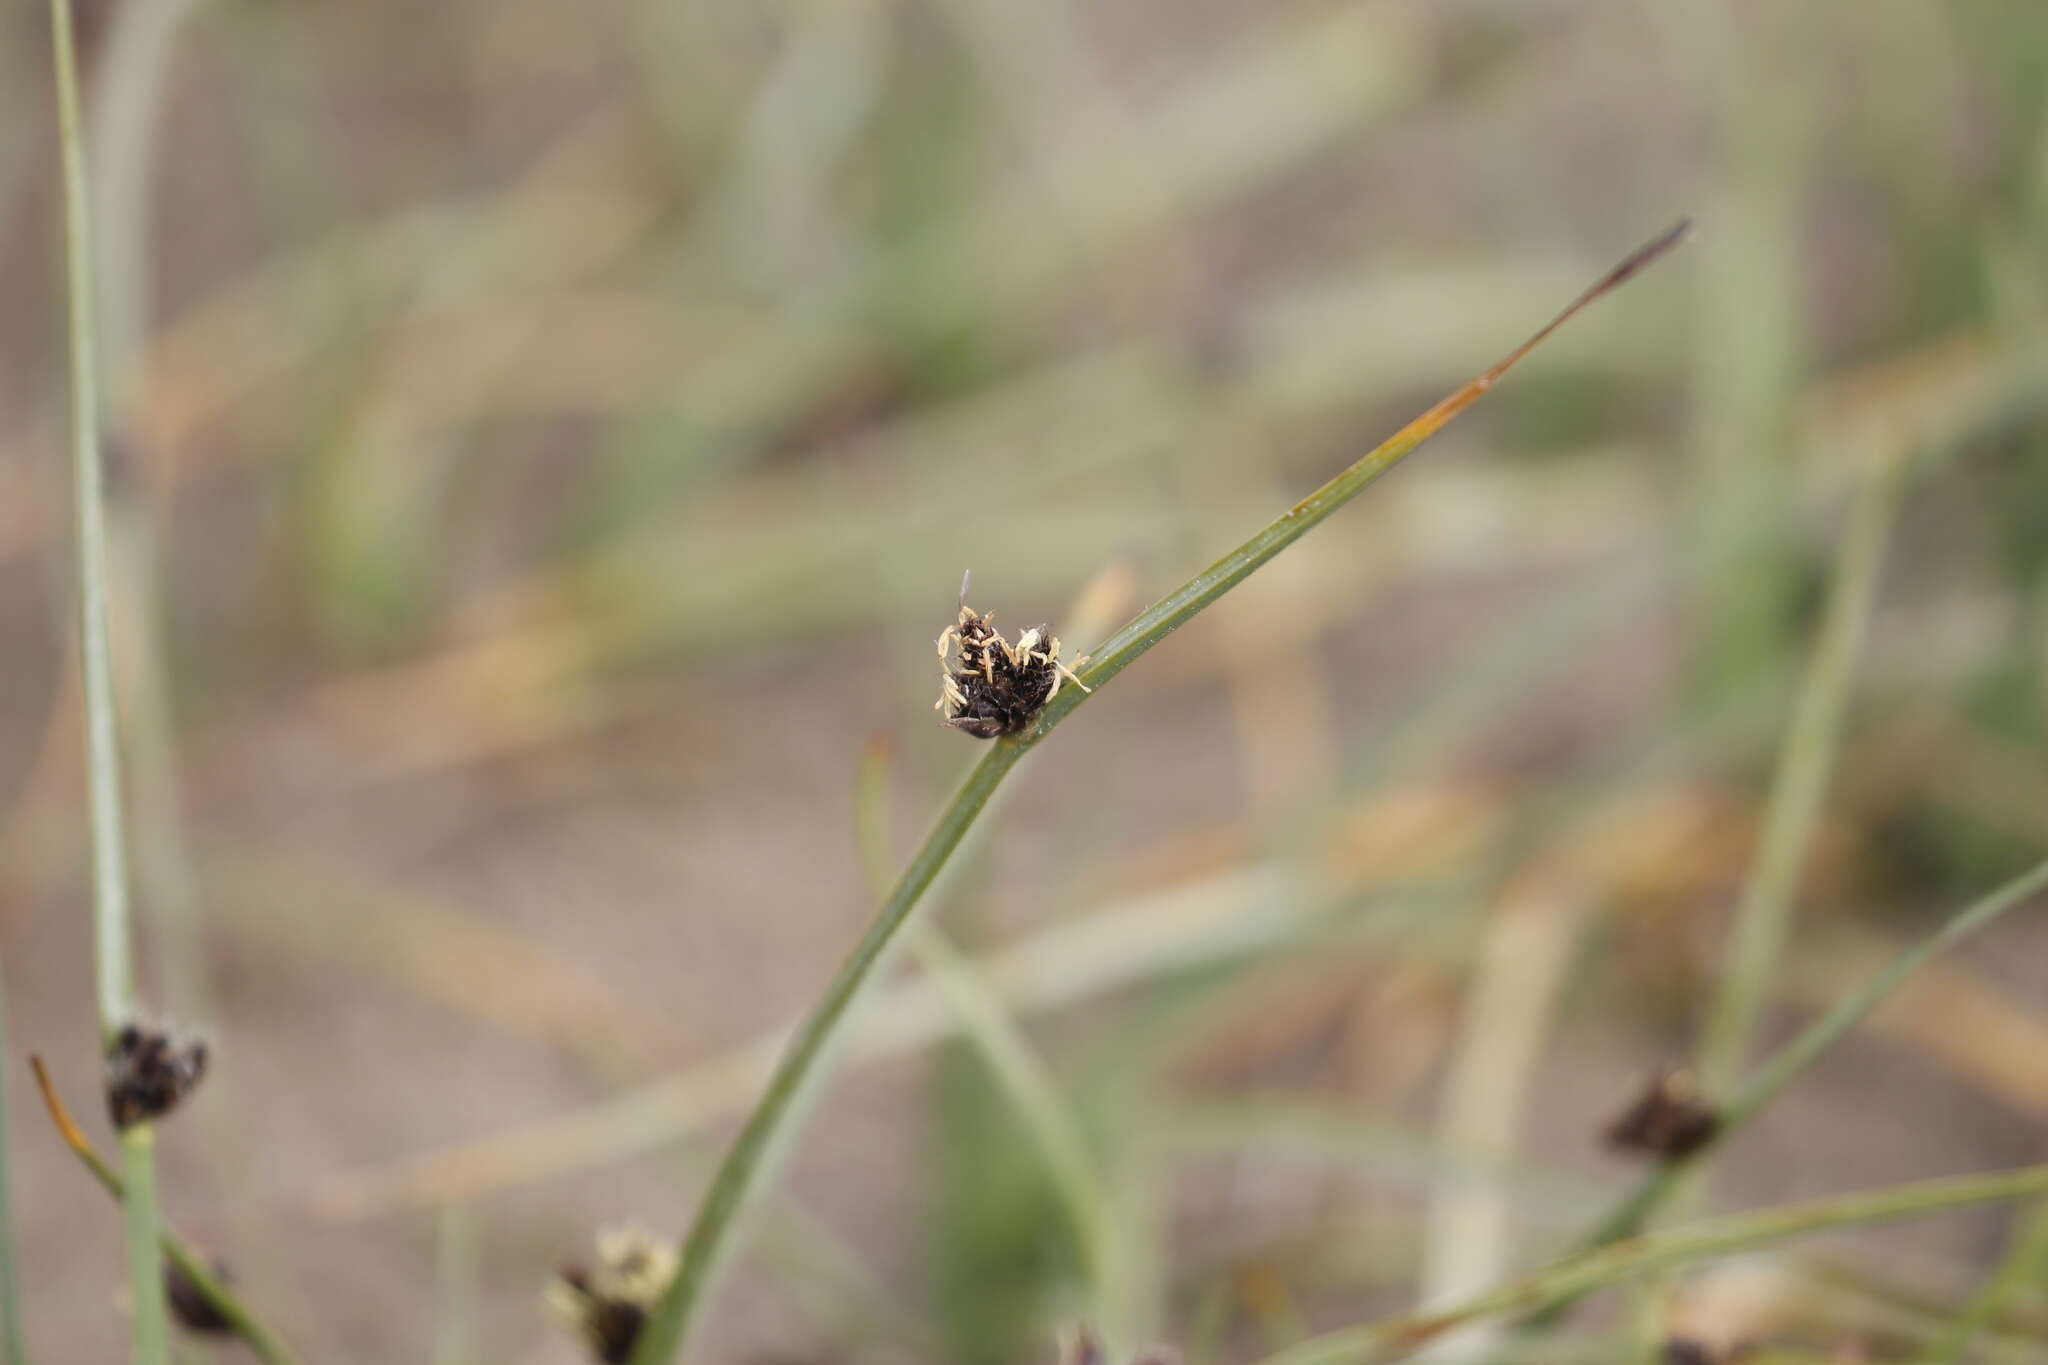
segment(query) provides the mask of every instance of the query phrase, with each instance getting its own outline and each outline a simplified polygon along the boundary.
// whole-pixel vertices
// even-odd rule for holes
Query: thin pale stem
[[[169,1362],[169,1329],[160,1244],[161,1230],[157,1202],[154,1124],[144,1122],[123,1130],[119,1139],[125,1195],[121,1201],[128,1262],[131,1270],[131,1291],[135,1298],[132,1328],[134,1356],[138,1362]]]
[[[436,1262],[439,1293],[432,1359],[435,1365],[470,1365],[476,1354],[474,1350],[479,1271],[479,1218],[467,1204],[452,1204],[443,1210],[438,1221]]]
[[[12,1133],[4,1071],[0,1071],[0,1349],[4,1349],[6,1365],[27,1365],[28,1359],[19,1290],[19,1263],[12,1209]],[[4,1069],[13,1055],[4,981],[0,981],[0,1069]]]
[[[1800,687],[1769,800],[1763,834],[1740,901],[1727,963],[1701,1043],[1699,1082],[1709,1096],[1724,1093],[1739,1077],[1776,979],[1790,931],[1796,894],[1838,753],[1849,691],[1874,609],[1884,551],[1905,484],[1906,460],[1890,460],[1867,473],[1859,490],[1814,656]]]
[[[649,1319],[631,1358],[632,1365],[661,1365],[679,1356],[710,1283],[729,1255],[737,1215],[765,1171],[774,1149],[789,1137],[822,1058],[870,976],[990,797],[1022,755],[1092,694],[1078,687],[1067,687],[1017,736],[996,741],[949,804],[848,959],[794,1037],[768,1086],[736,1138],[683,1241],[677,1273]],[[1231,552],[1141,613],[1096,650],[1079,677],[1094,691],[1366,488],[1487,392],[1509,369],[1585,306],[1641,271],[1684,239],[1690,225],[1682,222],[1624,260],[1509,356],[1441,401]]]
[[[93,289],[95,275],[70,0],[50,0],[64,200],[72,394],[76,583],[92,842],[97,994],[103,1047],[134,1014],[133,971],[115,703],[109,642],[106,538]],[[122,1133],[123,1165],[133,1197],[123,1200],[133,1311],[131,1334],[134,1358],[142,1365],[169,1365],[169,1335],[159,1254],[152,1131],[146,1123]]]
[[[102,1030],[109,1039],[133,1013],[133,976],[128,930],[128,888],[108,622],[105,516],[93,299],[93,252],[82,145],[70,0],[51,0],[65,212],[72,382],[71,399],[78,627],[81,656],[90,797],[98,998]]]

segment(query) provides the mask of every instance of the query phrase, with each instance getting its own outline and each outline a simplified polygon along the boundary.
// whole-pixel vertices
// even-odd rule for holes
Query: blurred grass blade
[[[28,1365],[19,1289],[19,1264],[12,1208],[11,1184],[12,1126],[4,1068],[13,1055],[4,974],[0,974],[0,1349],[4,1349],[6,1365]]]
[[[1920,1216],[1977,1205],[2034,1197],[2048,1192],[2048,1164],[2007,1171],[1927,1181],[1706,1220],[1582,1253],[1443,1311],[1410,1314],[1331,1332],[1268,1358],[1262,1365],[1371,1365],[1404,1358],[1454,1327],[1493,1316],[1535,1310],[1553,1302],[1576,1298],[1656,1272],[1828,1230]]]
[[[1044,707],[1034,725],[1017,737],[996,741],[955,794],[849,957],[798,1030],[763,1095],[730,1148],[682,1244],[677,1273],[652,1314],[631,1357],[631,1365],[661,1365],[679,1355],[699,1306],[730,1250],[737,1215],[782,1142],[787,1141],[828,1045],[835,1039],[862,988],[986,803],[1021,757],[1092,693],[1069,686]],[[1644,269],[1683,240],[1691,225],[1683,220],[1610,271],[1506,358],[1438,403],[1226,556],[1151,606],[1100,646],[1080,676],[1094,691],[1368,486],[1487,392],[1508,370],[1581,309]]]
[[[2038,1204],[2015,1220],[2007,1251],[1940,1338],[1921,1356],[1920,1365],[1960,1365],[1981,1333],[1994,1322],[2013,1299],[2048,1282],[2048,1203]]]
[[[97,993],[102,1046],[134,1015],[126,857],[121,815],[121,787],[109,639],[105,516],[94,308],[93,231],[89,213],[70,0],[50,0],[63,188],[72,389],[76,585],[91,816]],[[134,1359],[141,1365],[169,1365],[169,1334],[159,1253],[152,1124],[140,1123],[121,1133],[123,1167],[132,1197],[123,1200],[133,1312],[131,1329]]]
[[[1034,1143],[1065,1209],[1092,1289],[1098,1329],[1112,1353],[1125,1342],[1129,1305],[1122,1291],[1111,1206],[1076,1118],[1043,1062],[999,995],[940,930],[921,921],[906,929],[906,947],[950,1005],[966,1040],[974,1047]],[[855,805],[861,857],[868,877],[878,896],[888,893],[890,863],[886,804],[889,749],[879,740],[869,744],[860,764]]]
[[[1748,1100],[1731,1095],[1770,997],[1791,931],[1798,890],[1840,746],[1848,697],[1875,607],[1885,549],[1903,497],[1911,461],[1896,457],[1883,459],[1864,473],[1839,553],[1818,642],[1799,688],[1774,777],[1761,836],[1737,909],[1726,961],[1701,1042],[1698,1065],[1701,1088],[1711,1098],[1725,1097],[1716,1143],[1741,1126],[1776,1090],[1742,1089]],[[1686,1186],[1685,1172],[1700,1169],[1704,1147],[1655,1169],[1587,1243],[1597,1247],[1635,1232]],[[1563,1310],[1560,1306],[1529,1326],[1541,1326]]]
[[[1710,1098],[1725,1094],[1740,1074],[1774,984],[1790,929],[1796,895],[1839,749],[1848,694],[1874,610],[1884,552],[1906,484],[1907,459],[1885,459],[1864,476],[1840,553],[1818,645],[1801,685],[1772,786],[1763,833],[1739,903],[1730,948],[1701,1045],[1698,1068],[1701,1087]]]
[[[439,1293],[433,1340],[432,1365],[470,1365],[476,1358],[475,1343],[479,1276],[479,1217],[469,1205],[455,1202],[443,1209],[437,1222],[436,1269]]]
[[[235,1292],[220,1280],[205,1260],[165,1229],[159,1229],[158,1244],[152,1248],[152,1274],[161,1291],[163,1259],[168,1259],[259,1359],[270,1365],[297,1365],[296,1359],[274,1334],[251,1313]],[[30,1057],[31,1066],[48,1113],[63,1140],[108,1193],[125,1205],[128,1187],[123,1178],[92,1145],[61,1100],[40,1057]]]
[[[1683,1161],[1668,1163],[1651,1172],[1586,1239],[1582,1246],[1587,1252],[1633,1236],[1678,1185],[1683,1173],[1729,1138],[1823,1054],[1854,1029],[1923,964],[2048,888],[2048,859],[1958,912],[1941,929],[1905,950],[1750,1074],[1721,1107],[1721,1121],[1714,1138]],[[1538,1325],[1555,1319],[1556,1309],[1535,1320]],[[1570,1300],[1557,1300],[1559,1308]]]

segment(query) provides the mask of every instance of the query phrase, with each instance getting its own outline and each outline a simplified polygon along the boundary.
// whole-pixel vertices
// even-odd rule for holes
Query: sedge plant
[[[1505,374],[1579,311],[1655,262],[1685,238],[1691,223],[1683,220],[1627,257],[1503,360],[1450,394],[1230,552],[1144,610],[1100,645],[1078,671],[1080,685],[1059,690],[1021,731],[996,740],[946,806],[853,950],[798,1030],[718,1169],[679,1250],[677,1271],[650,1314],[630,1357],[631,1365],[662,1365],[682,1355],[701,1308],[731,1252],[742,1212],[797,1126],[805,1101],[820,1077],[829,1046],[852,1017],[857,999],[951,856],[1017,763],[1078,707],[1131,664],[1355,497],[1489,391]]]

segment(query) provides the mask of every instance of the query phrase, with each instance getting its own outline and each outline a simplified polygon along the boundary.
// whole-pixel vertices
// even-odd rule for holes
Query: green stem
[[[79,115],[70,0],[51,0],[55,53],[67,248],[77,601],[89,774],[98,998],[102,1032],[109,1038],[132,1016],[132,968],[128,931],[128,892],[108,623],[105,522],[93,297],[93,253]]]
[[[2048,1164],[2008,1171],[1928,1181],[1707,1220],[1585,1252],[1445,1310],[1406,1315],[1331,1332],[1267,1358],[1261,1365],[1373,1365],[1403,1358],[1455,1327],[1480,1319],[1531,1310],[1623,1283],[1665,1268],[1681,1266],[1832,1229],[1926,1215],[1974,1205],[2034,1197],[2048,1192]]]
[[[159,1227],[150,1261],[157,1271],[152,1280],[162,1294],[161,1259],[168,1259],[265,1365],[299,1365],[295,1358],[216,1275],[209,1265],[167,1229]],[[128,1203],[129,1181],[93,1148],[60,1100],[39,1057],[30,1060],[48,1112],[61,1137],[103,1188],[125,1207]],[[124,1166],[129,1135],[151,1131],[145,1124],[124,1134]]]
[[[432,1358],[434,1365],[470,1365],[475,1357],[474,1347],[479,1271],[479,1219],[469,1205],[457,1203],[444,1207],[438,1220],[436,1261],[439,1292]]]
[[[1884,549],[1905,485],[1906,460],[1887,462],[1865,475],[1843,545],[1818,645],[1798,695],[1768,805],[1763,835],[1740,902],[1727,964],[1705,1031],[1699,1058],[1700,1086],[1709,1097],[1725,1093],[1740,1073],[1773,986],[1790,930],[1797,888],[1820,817],[1839,746],[1848,694],[1874,608]]]
[[[50,0],[65,214],[70,341],[77,595],[92,840],[97,993],[103,1047],[135,1013],[119,759],[109,639],[105,516],[93,292],[93,247],[84,158],[70,0]],[[139,1365],[169,1365],[169,1338],[158,1243],[153,1138],[149,1125],[139,1125],[122,1134],[123,1162],[134,1197],[124,1201],[133,1312],[132,1353]]]
[[[28,1361],[19,1290],[19,1266],[11,1190],[12,1125],[7,1101],[6,1066],[13,1054],[4,980],[0,980],[0,1348],[4,1348],[6,1365],[27,1365]]]
[[[947,1001],[964,1036],[978,1052],[1036,1146],[1067,1213],[1094,1296],[1097,1327],[1112,1352],[1123,1344],[1128,1307],[1111,1207],[1078,1122],[1044,1062],[1016,1020],[971,961],[934,925],[921,921],[908,927],[906,943],[911,955]],[[875,742],[862,759],[856,795],[856,821],[862,861],[879,895],[886,891],[890,858],[886,814],[888,749]]]
[[[723,1161],[682,1246],[675,1278],[647,1324],[631,1359],[634,1365],[651,1365],[674,1358],[697,1305],[730,1251],[730,1234],[738,1212],[779,1142],[790,1136],[817,1063],[895,935],[1024,749],[1013,743],[997,743],[971,771],[847,961],[792,1040],[762,1096]]]
[[[2008,1246],[2000,1262],[1966,1302],[1953,1322],[1920,1358],[1920,1365],[1959,1365],[1977,1339],[2019,1293],[2048,1282],[2048,1203],[2036,1205],[2015,1222]]]
[[[1091,695],[1071,685],[1046,705],[1027,731],[995,743],[950,802],[858,944],[793,1038],[765,1092],[732,1144],[682,1244],[677,1273],[652,1314],[631,1357],[631,1365],[661,1365],[678,1357],[707,1290],[728,1256],[737,1216],[781,1141],[787,1140],[823,1056],[874,969],[990,797],[1019,759]],[[1101,645],[1079,676],[1096,690],[1376,480],[1490,389],[1514,365],[1586,305],[1638,273],[1681,241],[1691,225],[1682,222],[1623,261],[1508,357],[1437,404],[1235,549],[1143,612]]]
[[[121,1164],[128,1196],[121,1200],[133,1304],[134,1355],[137,1361],[169,1362],[169,1327],[161,1257],[153,1123],[134,1124],[120,1133]]]

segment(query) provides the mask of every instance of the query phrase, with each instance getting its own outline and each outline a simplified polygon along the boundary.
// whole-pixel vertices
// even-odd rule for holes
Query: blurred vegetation
[[[1696,1051],[1859,487],[1887,462],[1912,459],[1762,1028],[1775,1043],[1957,907],[2048,852],[2048,9],[2035,0],[1240,0],[610,0],[276,5],[255,0],[101,0],[80,6],[101,246],[116,583],[147,1000],[218,1031],[220,1067],[163,1152],[166,1210],[321,1360],[573,1361],[536,1308],[540,1281],[603,1221],[678,1226],[776,1048],[870,911],[847,790],[871,734],[897,737],[896,826],[919,829],[972,746],[930,722],[932,654],[962,570],[1010,628],[1051,618],[1078,652],[1521,338],[1627,247],[1686,212],[1699,240],[1560,337],[1406,469],[1136,668],[1045,751],[935,909],[1041,1049],[1116,1200],[1132,1329],[1212,1365],[1537,1264],[1587,1229],[1633,1172],[1596,1139],[1652,1067]],[[915,968],[878,998],[704,1348],[729,1360],[1041,1361],[1089,1304],[1070,1223],[1006,1097]],[[93,1063],[75,683],[67,675],[61,268],[45,20],[25,5],[0,21],[0,519],[0,938],[15,1042],[82,1078]],[[2038,1159],[2048,1108],[2048,934],[2025,910],[1917,982],[1720,1156],[1695,1208],[1721,1210]],[[1820,1361],[1852,1339],[1887,1361],[1975,1336],[1972,1360],[2048,1358],[2039,1219],[1983,1212],[1684,1273],[1667,1297],[1593,1304],[1556,1338],[1483,1342],[1469,1358],[1615,1361],[1680,1330]],[[32,1359],[115,1359],[118,1244],[12,1071],[10,1164]]]

